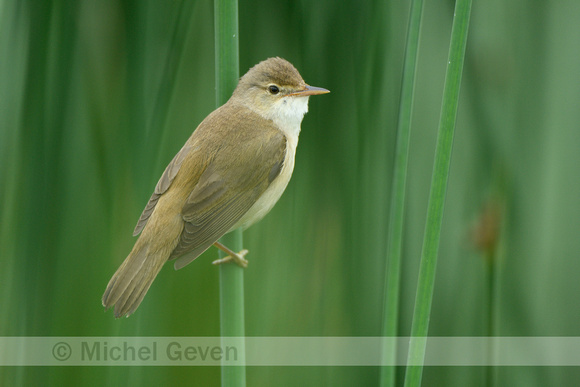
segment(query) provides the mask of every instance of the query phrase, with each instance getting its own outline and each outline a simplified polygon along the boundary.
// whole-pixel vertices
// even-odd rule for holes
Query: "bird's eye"
[[[269,86],[268,87],[268,91],[273,95],[274,95],[278,94],[280,90],[279,89],[276,85],[271,85]]]

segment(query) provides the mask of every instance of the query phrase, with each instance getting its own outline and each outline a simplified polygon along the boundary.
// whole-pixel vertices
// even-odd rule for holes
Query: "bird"
[[[303,118],[308,110],[309,96],[330,93],[327,89],[307,85],[296,68],[285,59],[274,57],[262,61],[248,70],[239,80],[238,84],[229,100],[206,117],[199,125],[165,169],[139,219],[133,233],[138,238],[129,254],[110,280],[102,297],[102,303],[106,310],[114,306],[114,318],[132,315],[141,303],[152,283],[166,262],[175,260],[174,266],[176,270],[183,268],[213,245],[227,253],[227,257],[213,262],[217,264],[236,263],[242,267],[247,267],[246,249],[236,253],[217,240],[237,228],[246,229],[261,219],[271,210],[286,188],[293,172],[297,144]]]

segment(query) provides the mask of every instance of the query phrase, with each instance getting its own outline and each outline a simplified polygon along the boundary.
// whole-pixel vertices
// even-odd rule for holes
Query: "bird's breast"
[[[298,138],[293,136],[287,136],[287,146],[283,165],[279,174],[268,187],[248,211],[229,231],[239,228],[245,229],[260,220],[270,211],[280,198],[287,186],[291,178],[294,166],[296,147]]]

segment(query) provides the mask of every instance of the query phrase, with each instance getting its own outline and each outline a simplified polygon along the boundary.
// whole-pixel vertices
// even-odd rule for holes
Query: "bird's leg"
[[[248,253],[248,249],[244,249],[238,253],[236,253],[218,241],[213,244],[219,249],[228,254],[226,257],[213,261],[214,265],[222,264],[228,262],[233,261],[241,267],[246,268],[249,262],[243,257]]]

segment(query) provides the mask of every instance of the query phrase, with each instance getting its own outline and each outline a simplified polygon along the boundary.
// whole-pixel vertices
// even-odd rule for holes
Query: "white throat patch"
[[[300,125],[305,114],[308,110],[308,97],[287,96],[280,99],[268,113],[269,113],[267,118],[272,119],[275,124],[288,135],[294,137],[299,135],[300,131]]]

